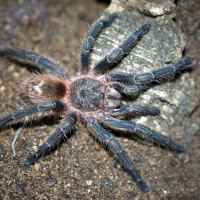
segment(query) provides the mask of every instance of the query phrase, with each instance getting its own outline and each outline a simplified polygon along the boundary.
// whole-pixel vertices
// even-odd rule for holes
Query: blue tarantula
[[[75,125],[78,121],[87,127],[91,134],[109,147],[117,156],[126,170],[129,172],[143,192],[149,191],[149,187],[141,177],[130,158],[123,148],[112,135],[112,133],[104,128],[116,131],[133,133],[140,136],[151,140],[152,142],[170,150],[180,153],[185,151],[183,147],[175,143],[171,140],[144,125],[126,119],[128,117],[136,115],[144,116],[148,115],[153,116],[159,115],[160,111],[157,107],[148,107],[131,103],[123,105],[122,101],[125,96],[137,96],[151,87],[152,83],[160,83],[160,80],[167,78],[181,71],[184,66],[191,64],[193,58],[185,57],[172,64],[146,73],[137,74],[119,73],[105,73],[110,69],[124,57],[150,29],[150,24],[146,24],[139,28],[135,33],[130,36],[119,46],[92,67],[90,67],[91,63],[91,52],[97,38],[103,29],[110,26],[117,19],[117,14],[114,13],[106,19],[100,21],[94,25],[84,43],[81,54],[81,61],[82,67],[80,75],[71,78],[66,71],[48,59],[36,53],[27,51],[10,49],[0,50],[0,56],[4,56],[11,60],[19,61],[25,64],[29,64],[34,65],[41,69],[48,69],[54,74],[36,74],[26,80],[23,85],[23,92],[25,99],[31,103],[30,107],[25,109],[19,110],[0,120],[0,128],[13,122],[22,121],[37,114],[47,112],[62,113],[66,115],[59,127],[34,154],[27,158],[24,166],[29,167],[36,162],[51,149],[59,144],[61,139],[66,135],[66,139]]]

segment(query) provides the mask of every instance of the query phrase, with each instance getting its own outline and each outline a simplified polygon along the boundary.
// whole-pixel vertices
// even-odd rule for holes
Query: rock
[[[186,38],[178,26],[176,26],[173,20],[175,12],[175,4],[171,1],[150,1],[129,1],[125,5],[123,1],[117,0],[113,0],[108,8],[102,18],[106,18],[111,13],[116,12],[120,13],[118,19],[113,23],[111,27],[106,28],[102,33],[95,44],[92,58],[96,61],[98,61],[120,44],[143,25],[148,23],[151,24],[151,29],[138,43],[130,52],[111,72],[116,72],[133,73],[137,74],[150,71],[167,65],[173,63],[182,57],[182,53],[186,44]],[[143,117],[135,120],[142,123],[173,139],[177,142],[185,145],[186,146],[191,142],[192,136],[196,133],[199,128],[199,124],[191,120],[190,115],[195,110],[198,105],[198,99],[195,93],[195,83],[190,74],[184,72],[163,83],[152,88],[137,98],[133,103],[149,106],[155,106],[161,109],[161,115],[158,117]],[[157,5],[155,10],[155,4]]]

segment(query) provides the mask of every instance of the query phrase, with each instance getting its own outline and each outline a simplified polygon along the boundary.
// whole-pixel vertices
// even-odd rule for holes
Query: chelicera
[[[154,143],[173,151],[180,153],[185,152],[184,148],[166,137],[144,125],[129,120],[127,117],[138,115],[144,116],[146,115],[155,116],[160,114],[160,110],[155,107],[149,107],[141,105],[136,105],[133,103],[123,104],[124,97],[128,96],[130,97],[137,96],[150,88],[154,82],[160,83],[160,80],[165,79],[179,72],[187,65],[191,64],[192,60],[190,57],[185,57],[170,65],[159,68],[145,73],[137,74],[115,73],[106,73],[118,62],[142,39],[143,35],[147,34],[150,30],[151,24],[146,24],[142,26],[119,46],[97,63],[91,66],[91,54],[95,41],[103,29],[110,26],[117,18],[117,14],[114,13],[106,19],[101,20],[93,26],[89,34],[84,43],[81,54],[81,61],[82,67],[80,73],[76,77],[72,77],[62,68],[45,57],[33,52],[11,49],[0,50],[0,55],[6,57],[11,60],[16,60],[26,64],[31,64],[36,66],[41,69],[47,69],[51,71],[51,74],[35,74],[25,80],[22,86],[22,94],[24,99],[31,104],[28,108],[16,111],[12,113],[8,116],[0,120],[0,128],[8,124],[18,121],[28,121],[29,117],[48,112],[63,113],[65,116],[59,127],[34,154],[29,157],[25,162],[25,166],[29,167],[39,160],[39,159],[55,146],[59,144],[60,140],[66,135],[66,139],[77,122],[81,122],[88,130],[91,134],[109,147],[117,156],[124,167],[130,174],[136,182],[143,192],[148,192],[149,188],[136,169],[131,159],[122,147],[114,137],[111,130],[135,134],[148,139]]]

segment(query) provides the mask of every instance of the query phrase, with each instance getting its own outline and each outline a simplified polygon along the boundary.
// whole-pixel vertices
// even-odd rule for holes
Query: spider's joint
[[[133,127],[134,125],[133,130],[133,131],[137,131],[138,127],[138,124],[137,123],[133,123]]]
[[[95,118],[94,118],[90,116],[87,118],[88,124],[92,124],[96,121]]]
[[[52,147],[51,146],[47,141],[46,144],[48,147]]]
[[[151,74],[152,78],[153,81],[155,78],[155,76],[153,72],[152,71],[148,72]]]
[[[125,150],[121,148],[118,152],[117,150],[117,154],[122,154],[124,151]]]
[[[53,101],[54,108],[56,108],[56,104],[57,106],[56,102],[57,101]]]
[[[15,119],[14,114],[14,113],[11,114],[13,121]]]
[[[106,57],[108,62],[111,63],[113,63],[119,60],[124,54],[124,52],[122,48],[120,47],[116,47],[118,48],[115,48],[111,54]]]
[[[66,132],[61,128],[63,127],[59,127],[59,128],[62,133]]]
[[[40,110],[40,106],[38,104],[36,107],[39,112]]]
[[[90,51],[90,49],[88,50],[84,50],[86,49],[82,50],[87,53],[91,52]]]
[[[35,63],[38,64],[39,60],[41,57],[41,55],[40,55],[36,58]]]
[[[107,144],[111,143],[109,142],[115,138],[111,137],[107,139],[106,142]]]
[[[67,118],[70,119],[72,122],[73,124],[76,120],[74,118],[70,117]]]
[[[101,119],[106,121],[109,120],[109,115],[104,113],[103,112],[102,118],[104,119]]]
[[[107,54],[106,59],[109,63],[112,63],[109,59]]]
[[[174,65],[172,66],[174,73],[176,71],[176,67]]]
[[[24,120],[25,122],[29,121],[29,117],[27,116],[26,115]]]
[[[88,36],[87,40],[91,39],[94,43],[94,37],[90,36]]]

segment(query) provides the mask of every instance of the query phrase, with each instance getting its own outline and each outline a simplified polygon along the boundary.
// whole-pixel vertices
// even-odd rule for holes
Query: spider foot
[[[18,128],[16,132],[15,131],[15,135],[11,146],[14,159],[15,157],[16,159],[15,145],[19,137],[21,132],[22,132],[24,128],[24,124],[22,127]]]
[[[138,185],[143,192],[148,192],[149,190],[149,186],[142,180],[141,180],[137,182]]]

